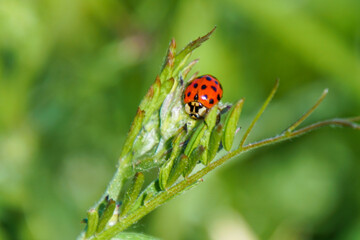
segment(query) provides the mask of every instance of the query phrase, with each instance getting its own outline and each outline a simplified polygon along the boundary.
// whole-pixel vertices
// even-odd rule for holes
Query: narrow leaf
[[[307,118],[308,118],[311,113],[317,108],[324,99],[328,93],[328,89],[325,89],[320,97],[312,107],[304,114],[293,124],[288,128],[285,131],[288,133],[290,133],[298,126]]]
[[[179,156],[181,148],[180,145],[186,133],[186,132],[185,128],[181,128],[179,133],[176,136],[173,141],[172,146],[172,151],[169,160],[160,168],[159,173],[159,180],[160,188],[165,191],[167,184],[168,180],[171,172],[174,166],[176,158]]]
[[[210,110],[207,114],[205,118],[205,122],[208,127],[208,128],[210,131],[214,128],[216,124],[217,118],[218,109],[217,106],[214,106],[214,107],[210,109]]]
[[[203,121],[196,129],[190,139],[186,147],[184,152],[186,156],[190,156],[190,155],[195,148],[199,145],[200,141],[203,136],[205,131],[206,131],[207,127],[204,123]]]
[[[130,152],[134,141],[140,130],[142,126],[142,123],[144,118],[145,112],[138,108],[137,113],[134,119],[128,134],[122,151],[120,159],[121,159]]]
[[[108,222],[112,216],[114,212],[116,205],[115,201],[113,199],[109,199],[111,200],[108,200],[108,203],[103,212],[99,220],[99,223],[96,232],[98,233],[105,229],[106,226]]]
[[[207,156],[208,162],[211,162],[215,157],[218,151],[220,144],[222,135],[223,125],[219,124],[220,125],[216,126],[214,130],[212,131],[208,147]]]
[[[130,211],[128,212],[132,212],[136,210],[140,207],[144,205],[146,205],[147,202],[161,192],[161,189],[159,188],[159,184],[158,180],[156,180],[152,182],[143,190],[134,203]]]
[[[258,120],[262,114],[263,113],[270,102],[275,94],[278,88],[279,84],[279,80],[277,79],[273,88],[271,92],[262,106],[246,131],[240,143],[239,148],[242,148],[245,142],[245,141],[250,133],[255,124]]]
[[[182,78],[185,79],[190,71],[191,71],[193,67],[199,60],[200,59],[196,59],[192,61],[185,67],[184,67],[181,73]]]
[[[186,167],[188,164],[188,157],[185,155],[183,155],[178,158],[177,159],[175,166],[172,169],[169,178],[167,182],[166,187],[167,188],[173,185],[176,181],[181,175],[184,171]]]
[[[201,139],[199,144],[203,146],[204,146],[205,150],[201,156],[201,159],[200,159],[203,164],[206,165],[209,163],[207,151],[212,131],[216,124],[218,115],[217,116],[218,110],[218,108],[217,107],[213,107],[208,113],[205,118],[205,123],[207,126],[207,128],[202,138]]]
[[[165,157],[169,154],[166,154],[166,148],[162,148],[156,155],[146,155],[141,158],[136,159],[133,164],[134,164],[134,170],[137,171],[141,171],[160,166],[164,163],[167,158]]]
[[[121,208],[120,217],[122,217],[126,215],[132,207],[138,197],[144,182],[145,178],[144,179],[144,174],[140,172],[137,172],[134,177],[124,197],[124,200]]]
[[[175,39],[172,39],[170,42],[166,59],[162,68],[160,77],[161,83],[162,83],[168,79],[169,79],[172,74],[174,67],[176,51],[176,44]]]
[[[176,59],[175,61],[174,68],[177,69],[181,68],[185,63],[188,57],[189,57],[193,50],[194,50],[199,47],[202,43],[209,39],[209,38],[214,31],[215,31],[216,27],[214,27],[210,32],[203,36],[191,42],[183,49],[176,55]]]
[[[112,226],[116,224],[119,220],[120,212],[120,205],[118,202],[116,205],[113,213],[107,224],[108,226]]]
[[[94,234],[97,228],[99,219],[98,211],[95,209],[90,209],[88,212],[87,228],[86,230],[85,237],[88,238]]]
[[[153,104],[155,105],[153,106],[155,109],[159,109],[162,104],[163,104],[164,100],[166,97],[170,92],[173,87],[175,82],[173,78],[170,78],[161,85],[160,93],[159,96],[155,102]]]
[[[159,182],[157,179],[150,184],[148,186],[143,192],[142,194],[144,194],[144,198],[143,202],[145,206],[146,204],[150,199],[154,198],[157,194],[161,192],[161,190],[159,186]]]
[[[205,148],[201,145],[199,146],[193,150],[190,156],[191,157],[188,157],[187,163],[183,172],[183,176],[186,177],[191,174],[191,173],[195,167],[197,163],[200,159],[200,156],[204,153],[205,149]]]
[[[144,98],[140,104],[139,108],[144,111],[145,111],[145,118],[144,122],[147,122],[153,113],[154,111],[158,109],[154,103],[159,102],[156,100],[158,100],[162,86],[161,85],[160,79],[158,76],[155,81]]]
[[[244,99],[240,99],[231,109],[226,118],[224,126],[223,143],[225,150],[230,151],[233,144],[234,139],[237,126],[238,122],[241,112],[244,101]]]
[[[175,158],[171,158],[160,168],[159,173],[159,185],[162,190],[165,190],[166,188],[169,176],[170,176],[171,170],[173,167],[175,162]]]

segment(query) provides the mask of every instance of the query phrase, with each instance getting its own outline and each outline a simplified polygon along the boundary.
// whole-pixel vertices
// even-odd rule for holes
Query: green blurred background
[[[334,117],[346,117],[360,115],[360,0],[251,1],[239,0],[203,0],[199,1],[149,0],[106,1],[92,0],[32,1],[0,0],[0,239],[74,239],[85,226],[79,222],[86,216],[86,210],[98,200],[112,176],[126,134],[141,99],[159,71],[170,39],[174,36],[180,49],[188,42],[208,32],[216,25],[217,29],[209,41],[193,54],[193,58],[201,58],[195,70],[217,76],[224,87],[224,101],[234,102],[241,97],[246,97],[241,124],[245,129],[271,89],[277,77],[281,79],[280,90],[259,123],[250,139],[254,140],[279,133],[311,106],[325,88],[329,88],[329,96],[307,122]],[[284,239],[333,239],[360,240],[360,132],[348,129],[327,128],[290,141],[248,153],[226,164],[209,175],[201,185],[153,212],[131,229],[165,239],[177,240],[194,239]]]

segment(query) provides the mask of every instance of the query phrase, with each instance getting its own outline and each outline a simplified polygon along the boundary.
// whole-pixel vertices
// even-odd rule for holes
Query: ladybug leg
[[[184,82],[184,80],[181,74],[180,77],[180,85],[183,86]]]
[[[216,124],[214,125],[218,125],[220,123],[221,119],[221,114],[222,113],[218,114],[216,120]]]
[[[224,114],[229,111],[232,106],[232,104],[226,104],[224,105],[220,107],[219,106],[220,112],[220,114]]]
[[[223,149],[223,145],[221,140],[220,143],[218,150],[219,151]]]
[[[232,104],[226,104],[222,106],[220,106],[217,108],[221,111],[220,112],[217,116],[216,123],[217,126],[221,120],[221,115],[222,115],[228,112],[232,106]]]
[[[183,127],[186,133],[187,131],[188,133],[188,124],[186,123]]]

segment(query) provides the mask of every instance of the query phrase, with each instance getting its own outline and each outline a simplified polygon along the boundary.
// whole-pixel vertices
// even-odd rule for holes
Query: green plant
[[[278,79],[270,94],[243,135],[239,145],[234,150],[233,141],[238,130],[237,125],[245,99],[241,99],[233,105],[220,103],[209,111],[204,120],[192,120],[183,110],[182,95],[188,74],[198,60],[187,63],[192,52],[210,37],[215,29],[189,44],[177,54],[175,40],[171,41],[166,59],[159,75],[140,104],[121,153],[117,170],[100,201],[88,211],[87,226],[78,239],[121,239],[128,236],[123,231],[153,210],[174,197],[188,190],[200,182],[205,175],[228,160],[245,152],[260,147],[292,138],[322,127],[330,125],[351,127],[360,131],[360,125],[355,123],[360,117],[344,119],[332,119],[318,122],[299,129],[296,128],[320,105],[328,91],[324,90],[321,96],[311,108],[293,124],[279,135],[256,142],[245,144],[249,134],[275,94],[279,85]],[[153,168],[159,168],[159,176],[144,188],[144,172]],[[192,173],[195,166],[200,162],[205,166],[199,171]],[[129,180],[130,184],[127,189],[123,189],[124,183]],[[141,235],[136,239],[146,239],[146,236]],[[226,150],[226,154],[218,152],[223,148]],[[196,73],[187,80],[192,81]],[[211,161],[216,157],[217,161]],[[129,233],[132,237],[135,233]]]

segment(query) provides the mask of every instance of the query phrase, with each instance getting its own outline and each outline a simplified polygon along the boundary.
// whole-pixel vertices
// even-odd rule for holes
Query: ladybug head
[[[208,109],[199,102],[193,101],[194,102],[190,102],[185,105],[185,109],[186,113],[188,113],[191,118],[196,119],[203,118],[206,113]]]

